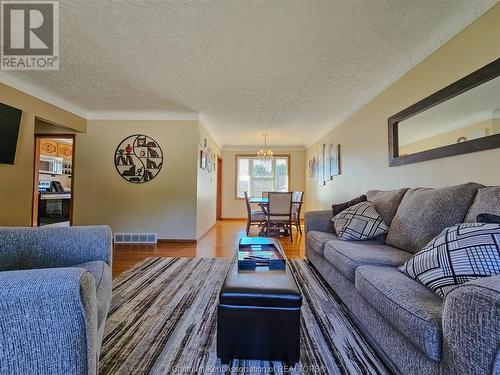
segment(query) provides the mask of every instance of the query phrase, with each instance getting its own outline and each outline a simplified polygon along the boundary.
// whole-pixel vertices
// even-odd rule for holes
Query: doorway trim
[[[70,226],[74,225],[73,224],[74,190],[75,161],[76,134],[72,133],[45,133],[41,134],[34,134],[35,144],[33,178],[32,210],[31,221],[31,226],[34,227],[38,226],[38,182],[39,178],[40,148],[40,140],[49,138],[70,139],[72,140],[72,160],[71,189],[70,212]]]
[[[217,188],[216,209],[216,220],[221,220],[222,218],[222,163],[222,157],[218,156],[217,159]]]

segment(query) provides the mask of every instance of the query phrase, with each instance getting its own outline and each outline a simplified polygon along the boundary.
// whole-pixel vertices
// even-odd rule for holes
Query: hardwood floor
[[[221,220],[196,243],[180,242],[161,243],[154,245],[115,245],[113,253],[113,277],[117,276],[121,273],[147,257],[226,257],[230,258],[234,255],[234,251],[239,239],[245,235],[245,220]],[[286,254],[289,259],[304,258],[304,238],[294,229],[293,243],[289,238],[280,237],[280,241]],[[251,236],[256,236],[259,228],[253,227],[250,233]]]

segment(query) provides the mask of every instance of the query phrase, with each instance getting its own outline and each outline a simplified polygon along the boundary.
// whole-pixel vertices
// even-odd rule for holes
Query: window
[[[236,156],[236,198],[244,198],[244,192],[247,191],[250,197],[260,197],[262,192],[271,191],[289,191],[289,156],[276,156],[271,160],[260,160],[252,156]]]

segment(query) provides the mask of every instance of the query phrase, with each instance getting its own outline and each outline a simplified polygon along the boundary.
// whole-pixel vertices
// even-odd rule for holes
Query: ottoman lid
[[[242,306],[275,307],[300,307],[302,303],[302,296],[292,275],[288,268],[284,270],[277,270],[259,269],[247,271],[248,270],[238,270],[237,262],[232,265],[221,289],[219,299],[219,304]]]

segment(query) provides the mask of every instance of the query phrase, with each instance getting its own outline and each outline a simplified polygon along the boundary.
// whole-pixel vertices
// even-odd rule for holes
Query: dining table
[[[266,211],[269,201],[269,197],[252,197],[250,198],[249,199],[249,203],[254,204],[258,204],[267,215]],[[264,236],[266,231],[265,229],[265,225],[263,225],[259,233],[259,236]],[[302,205],[303,201],[292,201],[293,206],[294,205]],[[288,231],[289,230],[285,230],[285,235],[287,235]]]
[[[269,199],[266,197],[252,197],[248,199],[251,204],[261,204],[266,205],[269,203]],[[303,202],[301,201],[292,201],[293,204],[300,204]]]

